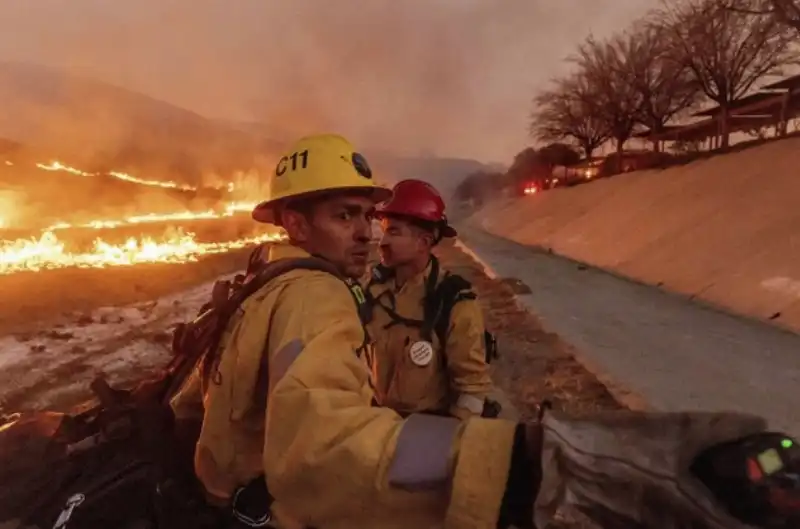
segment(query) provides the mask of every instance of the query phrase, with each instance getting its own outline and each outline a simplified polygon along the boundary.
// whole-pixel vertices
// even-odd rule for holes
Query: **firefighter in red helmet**
[[[470,284],[465,279],[442,268],[431,250],[444,238],[456,237],[457,231],[446,221],[444,200],[434,186],[419,180],[403,180],[394,187],[392,199],[377,206],[375,214],[383,229],[380,245],[381,264],[374,269],[367,287],[372,313],[368,328],[374,341],[377,370],[377,392],[382,405],[390,407],[403,414],[423,412],[465,418],[471,416],[496,416],[499,411],[493,401],[487,400],[492,387],[488,363],[493,352],[494,339],[485,331],[482,311]]]

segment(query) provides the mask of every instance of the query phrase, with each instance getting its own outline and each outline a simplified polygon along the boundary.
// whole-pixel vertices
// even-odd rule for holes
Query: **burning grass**
[[[25,226],[45,231],[78,227],[111,227],[169,220],[189,220],[199,218],[221,218],[252,209],[254,203],[247,198],[263,196],[263,182],[256,171],[245,173],[238,172],[225,179],[216,176],[213,184],[194,186],[168,179],[163,175],[160,179],[145,178],[114,170],[90,172],[56,161],[44,163],[31,161],[13,163],[7,160],[0,168],[0,229]]]
[[[187,232],[180,228],[170,229],[163,238],[144,237],[138,238],[130,237],[119,243],[114,243],[98,238],[94,240],[90,248],[83,250],[71,250],[52,232],[47,232],[38,239],[6,241],[0,241],[0,276],[26,271],[39,271],[70,267],[87,268],[101,268],[136,265],[147,263],[181,263],[197,261],[201,256],[222,253],[280,239],[281,235],[274,233],[265,233],[229,240],[206,242],[199,241],[194,233]]]
[[[222,253],[277,239],[276,231],[255,231],[251,220],[243,227],[243,213],[251,211],[255,203],[232,200],[235,184],[231,183],[219,189],[221,199],[214,208],[206,210],[163,211],[164,205],[174,203],[165,195],[174,191],[194,196],[201,189],[173,181],[147,179],[116,171],[100,173],[85,171],[57,162],[38,163],[19,172],[14,164],[6,162],[11,171],[3,177],[19,180],[20,176],[31,170],[48,175],[58,174],[51,186],[44,185],[36,178],[5,193],[0,199],[0,276],[26,271],[41,271],[68,267],[101,268],[163,262],[193,262],[205,255]],[[142,212],[114,216],[104,215],[103,211],[114,211],[104,198],[103,191],[112,191],[115,199],[128,198],[132,210],[147,208]],[[110,179],[133,187],[128,194],[108,188]],[[59,193],[72,195],[73,187],[78,183],[90,186],[65,200]],[[46,221],[59,212],[66,215],[68,220]],[[135,195],[141,189],[150,189],[150,195]],[[203,228],[200,236],[191,226]]]
[[[151,300],[173,293],[182,291],[242,269],[246,266],[247,258],[251,250],[245,248],[224,253],[200,256],[196,261],[187,263],[149,263],[136,266],[122,266],[103,269],[81,268],[65,268],[47,271],[43,273],[24,273],[0,276],[0,334],[17,333],[41,327],[66,314],[81,313],[105,306],[118,306]]]

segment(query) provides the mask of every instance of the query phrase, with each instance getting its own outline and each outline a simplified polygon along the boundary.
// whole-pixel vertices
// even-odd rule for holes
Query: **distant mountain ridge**
[[[212,172],[223,173],[250,168],[262,158],[274,156],[275,145],[261,136],[222,125],[190,111],[139,93],[105,83],[64,73],[54,69],[36,65],[15,63],[0,63],[0,97],[4,103],[4,112],[0,113],[0,136],[32,146],[55,157],[66,157],[85,167],[113,168],[119,170],[133,169],[150,173],[166,173],[193,185],[199,184],[204,174]]]

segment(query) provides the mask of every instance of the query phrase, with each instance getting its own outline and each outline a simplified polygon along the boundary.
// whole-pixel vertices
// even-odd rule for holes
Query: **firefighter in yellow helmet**
[[[272,500],[278,526],[326,529],[404,529],[411,528],[491,529],[508,526],[531,527],[534,501],[542,483],[543,446],[564,447],[551,461],[595,454],[598,446],[613,453],[629,446],[630,427],[615,438],[615,427],[553,418],[548,429],[538,423],[520,424],[500,419],[470,418],[466,420],[416,413],[404,418],[389,408],[377,406],[365,347],[366,335],[350,287],[331,273],[298,269],[273,279],[245,301],[226,329],[215,377],[205,392],[203,422],[195,454],[195,471],[209,499],[218,505],[233,506],[239,522],[250,527],[264,527],[269,517],[262,512]],[[254,209],[255,219],[283,226],[291,244],[272,248],[268,260],[276,262],[298,256],[316,255],[333,263],[342,274],[355,279],[365,272],[373,205],[389,197],[391,192],[374,184],[366,162],[345,139],[334,135],[319,135],[300,139],[280,161],[270,179],[270,198]],[[552,492],[560,494],[573,477],[560,482],[559,467],[553,467]],[[632,477],[625,475],[616,480],[602,478],[628,492]],[[597,474],[581,466],[582,485],[592,486]],[[600,446],[585,438],[592,427],[600,428]],[[261,394],[260,375],[268,367],[267,394]],[[602,485],[583,497],[604,499]],[[647,424],[645,448],[656,430]],[[746,425],[750,430],[764,426],[751,420]],[[681,439],[672,429],[664,439]],[[638,478],[649,479],[653,475],[641,472]],[[737,434],[745,430],[739,420]]]
[[[220,505],[235,503],[254,489],[247,484],[266,481],[279,525],[330,528],[443,527],[447,519],[451,527],[494,527],[500,519],[512,521],[529,520],[536,484],[534,459],[529,460],[524,426],[500,420],[476,420],[467,424],[452,418],[413,414],[406,418],[376,403],[365,329],[350,290],[340,279],[320,271],[295,270],[272,281],[245,301],[222,341],[217,384],[209,384],[205,393],[203,422],[195,454],[195,471],[211,502]],[[268,260],[315,255],[332,261],[347,277],[360,278],[366,270],[374,205],[391,197],[391,190],[376,185],[366,162],[343,137],[322,134],[300,139],[280,161],[270,179],[270,198],[256,207],[253,218],[284,227],[290,244],[272,246]],[[269,363],[268,403],[258,402],[257,375],[264,359]],[[516,471],[508,475],[516,438]]]
[[[424,181],[410,179],[399,182],[393,189],[393,198],[377,207],[376,216],[381,222],[383,233],[380,245],[381,265],[374,268],[366,290],[372,307],[369,331],[374,340],[377,363],[377,388],[381,404],[392,408],[404,415],[415,413],[430,413],[465,418],[471,416],[495,416],[497,410],[488,400],[492,385],[488,364],[494,341],[485,331],[482,311],[470,284],[460,276],[443,269],[432,251],[442,238],[454,237],[457,231],[447,223],[444,200],[435,188]]]

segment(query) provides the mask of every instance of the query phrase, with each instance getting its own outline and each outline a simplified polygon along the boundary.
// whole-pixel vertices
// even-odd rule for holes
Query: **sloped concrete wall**
[[[738,313],[762,319],[773,318],[775,322],[800,331],[800,138],[791,138],[665,170],[633,172],[571,188],[553,190],[530,197],[495,203],[476,214],[476,219],[490,232],[522,243],[552,248],[554,252],[672,291],[695,296]]]

